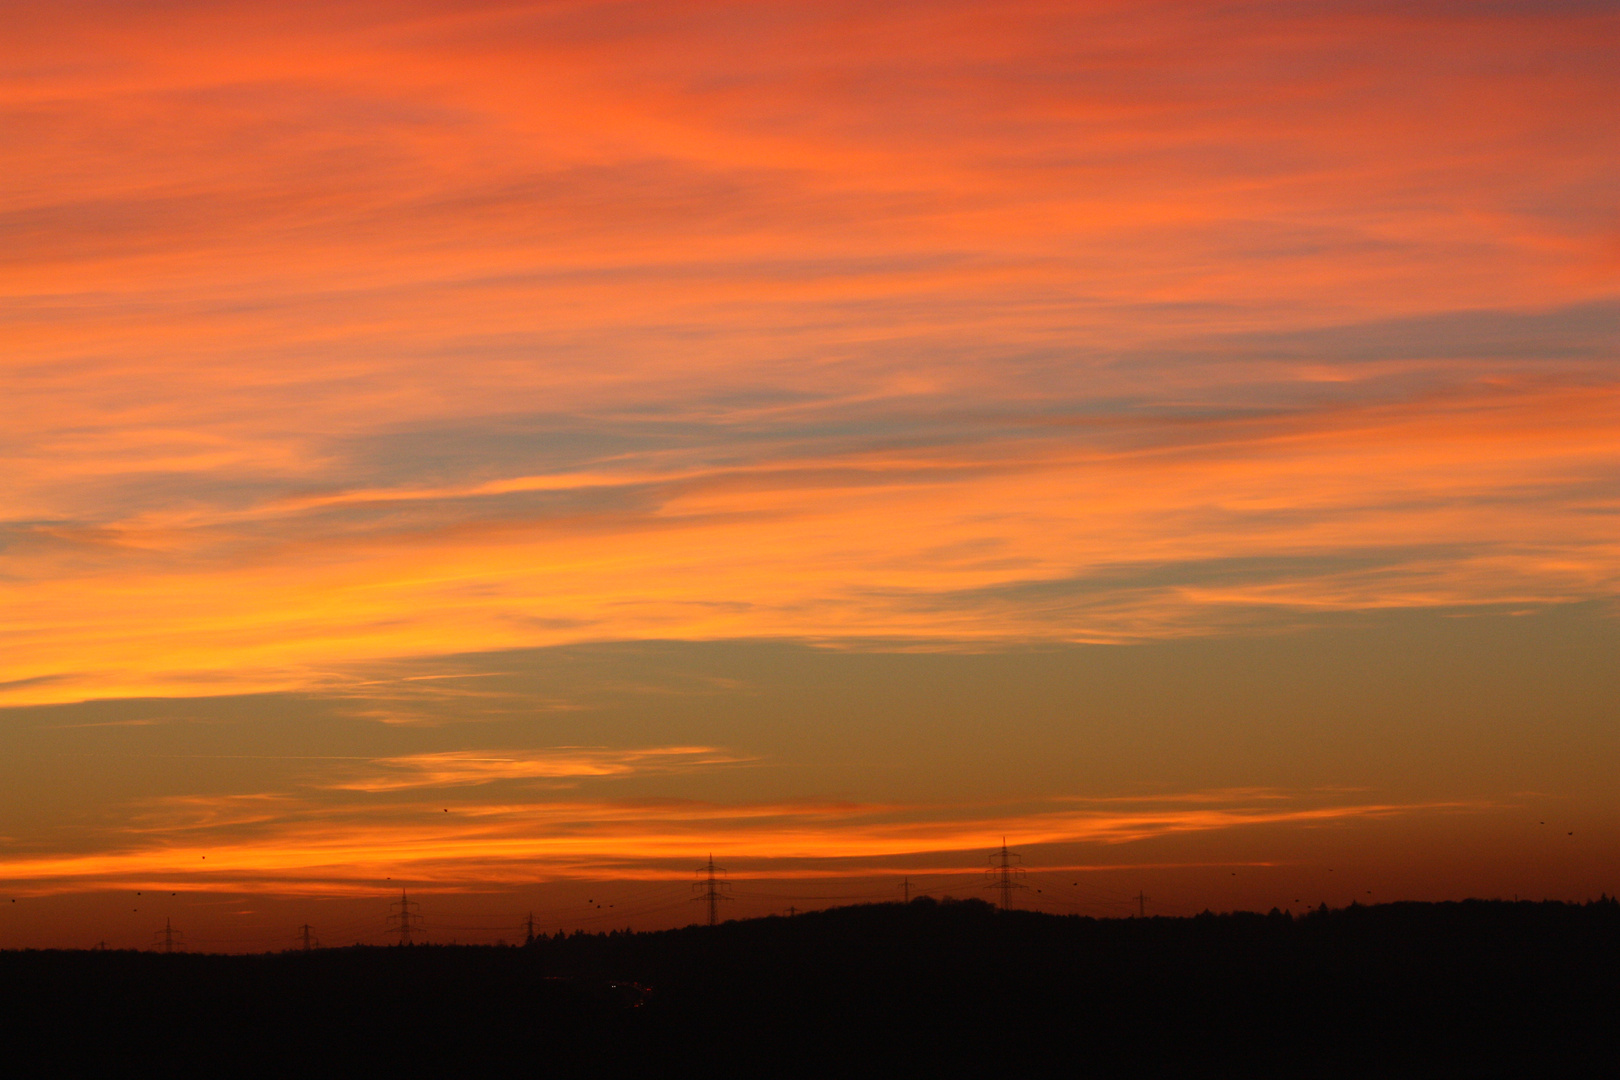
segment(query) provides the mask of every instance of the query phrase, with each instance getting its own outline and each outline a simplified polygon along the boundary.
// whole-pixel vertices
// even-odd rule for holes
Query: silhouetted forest
[[[665,931],[542,937],[529,946],[360,947],[250,956],[16,950],[0,953],[4,1045],[11,1076],[66,1072],[173,1075],[610,1076],[614,1075],[931,1076],[997,1069],[1008,1074],[1089,1076],[1492,1077],[1612,1074],[1620,1015],[1620,906],[1611,900],[1585,904],[1480,902],[1358,906],[1293,918],[1281,913],[1103,920],[994,909],[981,901],[940,902],[924,899]]]

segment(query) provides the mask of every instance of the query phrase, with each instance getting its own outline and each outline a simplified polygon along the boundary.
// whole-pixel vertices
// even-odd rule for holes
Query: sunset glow
[[[1620,675],[1620,212],[1620,18],[1609,4],[796,3],[539,0],[141,3],[17,0],[0,46],[0,721],[0,886],[36,905],[80,891],[159,890],[365,900],[402,883],[500,896],[556,881],[684,882],[709,853],[762,880],[967,872],[1005,835],[1045,866],[1314,864],[1311,843],[1328,832],[1354,847],[1366,888],[1413,896],[1620,887]],[[0,925],[0,946],[96,938],[78,914]],[[1191,868],[1156,891],[1190,911],[1226,901]],[[1549,814],[1564,847],[1536,847]]]

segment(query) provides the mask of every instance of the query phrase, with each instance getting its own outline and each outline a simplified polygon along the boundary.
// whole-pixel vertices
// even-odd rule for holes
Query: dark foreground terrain
[[[1620,1074],[1620,906],[1478,902],[1358,907],[1297,917],[1239,914],[1178,919],[1098,920],[995,910],[982,903],[920,900],[664,932],[542,938],[530,947],[353,948],[254,956],[71,952],[0,952],[0,1075],[352,1076],[827,1076],[877,1075],[1411,1077],[1603,1076]]]

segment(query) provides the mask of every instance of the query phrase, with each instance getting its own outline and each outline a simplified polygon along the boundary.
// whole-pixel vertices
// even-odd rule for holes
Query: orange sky
[[[409,880],[462,889],[603,873],[656,879],[714,849],[736,865],[893,869],[914,855],[961,861],[1002,832],[1111,865],[1173,833],[1187,866],[1235,857],[1226,836],[1262,827],[1297,862],[1322,821],[1367,831],[1369,871],[1414,895],[1534,885],[1521,851],[1500,871],[1423,875],[1390,820],[1465,822],[1478,846],[1547,798],[1608,836],[1547,879],[1615,887],[1620,814],[1599,775],[1620,763],[1607,663],[1620,573],[1620,217],[1617,213],[1620,15],[1607,3],[1096,3],[96,2],[23,0],[0,11],[0,729],[12,795],[0,801],[0,880],[31,902],[145,881],[311,895]],[[1023,656],[1060,692],[1001,706]],[[482,823],[470,832],[416,820],[445,801]],[[1066,806],[1128,796],[1168,800],[1150,814]],[[1370,690],[1330,671],[1378,682],[1397,639],[1417,662]],[[1077,671],[1115,680],[1099,704]],[[46,919],[0,934],[43,941]],[[681,712],[694,694],[729,719]],[[785,718],[808,693],[827,711]],[[1227,792],[1196,814],[1177,799]]]

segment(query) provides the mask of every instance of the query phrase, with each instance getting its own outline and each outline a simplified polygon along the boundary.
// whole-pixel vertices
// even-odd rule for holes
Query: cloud
[[[384,878],[410,879],[461,888],[574,878],[689,878],[691,863],[712,853],[741,874],[749,861],[778,877],[879,873],[900,856],[932,856],[939,867],[960,867],[960,856],[999,845],[1005,835],[1018,845],[1122,845],[1163,837],[1265,826],[1300,828],[1434,813],[1468,813],[1488,808],[1485,803],[1356,801],[1341,794],[1252,790],[1176,794],[1081,807],[1061,801],[1015,806],[820,802],[740,803],[587,800],[460,804],[448,815],[421,803],[342,809],[281,797],[243,796],[167,800],[124,832],[119,846],[94,851],[13,856],[0,862],[0,877],[17,891],[34,894],[158,883],[195,890],[255,890],[273,894],[376,888]]]
[[[712,747],[666,747],[636,750],[613,750],[597,747],[562,747],[539,751],[493,754],[486,751],[445,751],[377,759],[369,763],[367,775],[331,783],[331,787],[341,790],[381,792],[419,788],[479,785],[505,780],[553,780],[618,777],[637,774],[679,771],[748,761]]]
[[[1293,625],[1324,610],[1553,604],[1614,597],[1616,441],[1614,156],[1599,138],[1615,108],[1612,18],[1597,6],[1063,4],[643,4],[23,5],[0,47],[0,122],[22,135],[0,149],[5,398],[0,401],[0,700],[12,703],[320,687],[357,663],[595,640],[746,637],[888,641],[1115,641]]]
[[[799,411],[783,422],[689,424],[648,448],[605,446],[601,458],[571,471],[442,476],[434,483],[338,487],[223,506],[198,500],[91,525],[24,524],[12,528],[8,701],[328,686],[343,666],[395,657],[608,639],[733,637],[1128,641],[1297,622],[1322,611],[1553,604],[1612,595],[1620,573],[1612,531],[1617,393],[1604,383],[1513,375],[1427,391],[1417,400],[1339,400],[1251,409],[964,409],[946,422],[878,412],[839,424]]]

